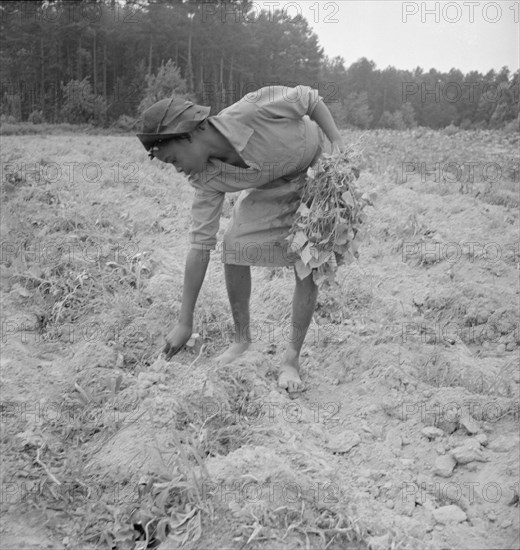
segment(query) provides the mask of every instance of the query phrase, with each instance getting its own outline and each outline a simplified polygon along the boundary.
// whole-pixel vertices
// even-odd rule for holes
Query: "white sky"
[[[373,0],[309,0],[269,2],[265,0],[256,0],[255,3],[265,9],[283,8],[289,17],[295,16],[298,9],[311,25],[327,55],[331,57],[341,54],[347,67],[361,57],[365,57],[375,62],[378,69],[383,69],[391,65],[397,68],[411,70],[420,65],[427,72],[431,67],[441,71],[448,71],[452,68],[460,69],[464,73],[475,70],[485,73],[491,69],[498,70],[505,65],[513,72],[520,67],[520,26],[519,21],[520,1],[504,0],[498,2],[478,1],[427,1]]]

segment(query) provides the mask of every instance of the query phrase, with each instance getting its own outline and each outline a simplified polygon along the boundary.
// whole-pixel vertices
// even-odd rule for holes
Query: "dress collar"
[[[248,155],[245,149],[254,131],[253,129],[239,121],[234,117],[222,113],[216,116],[209,117],[209,122],[213,124],[216,129],[228,140],[249,167],[256,170],[260,169],[256,162]]]
[[[259,171],[261,167],[247,154],[246,147],[255,130],[239,121],[234,117],[222,113],[216,116],[209,117],[208,120],[232,145],[248,166],[248,168],[241,168],[233,166],[215,158],[211,158],[203,172],[189,178],[190,183],[195,186],[199,186],[207,183],[224,172],[225,174],[229,174],[238,171],[250,170]]]

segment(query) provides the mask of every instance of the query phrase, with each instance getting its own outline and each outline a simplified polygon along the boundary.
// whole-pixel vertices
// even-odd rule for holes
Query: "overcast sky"
[[[321,44],[329,58],[338,55],[344,57],[347,67],[363,56],[375,62],[378,69],[383,69],[391,65],[397,68],[411,70],[420,65],[426,71],[432,68],[447,72],[454,67],[466,73],[474,69],[484,73],[492,69],[498,70],[505,65],[513,72],[519,68],[520,29],[519,18],[519,1],[482,2],[472,1],[411,2],[388,0],[309,0],[289,1],[269,2],[260,0],[255,2],[268,10],[269,4],[284,10],[291,18],[299,10],[308,21],[319,38]]]

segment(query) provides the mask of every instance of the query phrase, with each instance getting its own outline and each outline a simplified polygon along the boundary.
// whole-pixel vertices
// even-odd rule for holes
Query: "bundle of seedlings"
[[[359,158],[351,148],[343,153],[332,155],[323,155],[316,167],[308,170],[303,190],[301,203],[288,236],[289,250],[298,257],[294,266],[300,279],[306,277],[311,273],[316,284],[320,286],[324,283],[332,283],[335,279],[337,267],[345,263],[349,263],[358,257],[359,242],[362,236],[362,225],[366,218],[365,207],[373,204],[376,193],[366,194],[357,189],[356,182],[360,174],[353,161]]]

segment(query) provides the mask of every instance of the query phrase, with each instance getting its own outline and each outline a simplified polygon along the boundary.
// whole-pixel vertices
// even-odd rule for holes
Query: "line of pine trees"
[[[14,121],[90,123],[105,125],[122,120],[135,121],[144,108],[158,99],[175,93],[212,107],[215,113],[252,91],[268,84],[292,85],[300,83],[318,88],[340,125],[364,128],[409,128],[417,125],[438,128],[453,125],[465,128],[499,128],[519,122],[519,71],[511,75],[507,67],[484,74],[475,71],[465,74],[455,68],[445,74],[434,69],[406,71],[391,67],[381,70],[364,57],[347,68],[342,57],[328,59],[306,20],[280,11],[260,11],[256,3],[243,0],[176,0],[167,2],[102,0],[72,2],[43,0],[28,2],[0,2],[0,70],[2,119]]]

